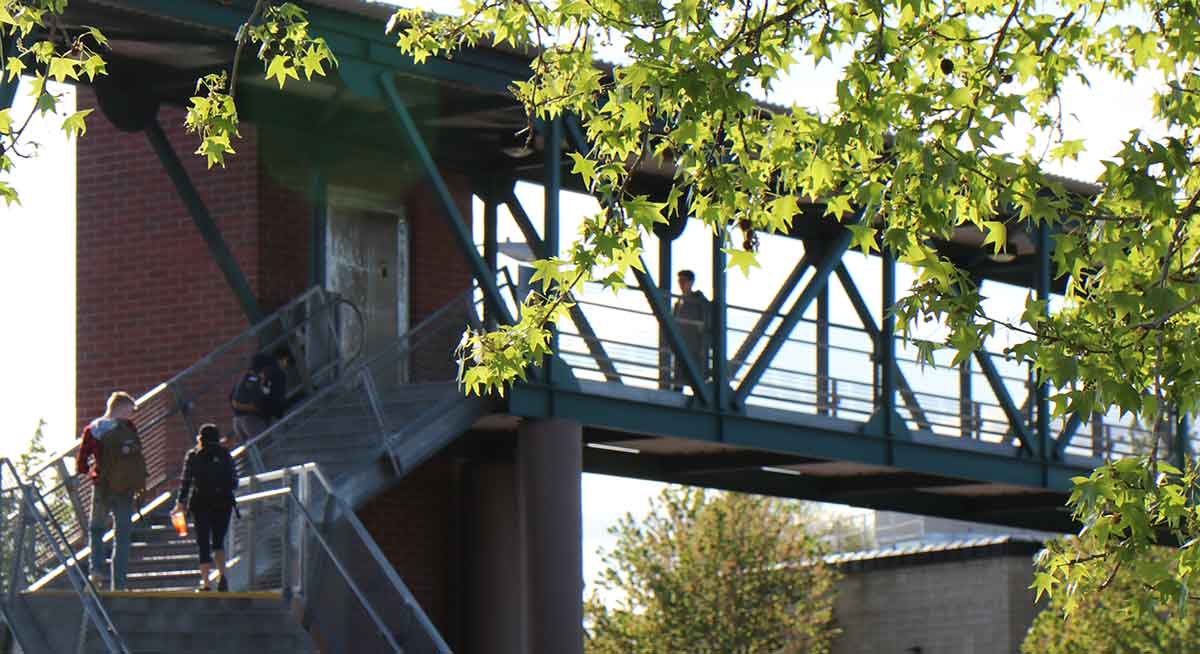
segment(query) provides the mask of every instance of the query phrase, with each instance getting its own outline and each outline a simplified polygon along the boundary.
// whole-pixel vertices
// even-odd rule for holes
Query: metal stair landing
[[[318,654],[319,650],[311,636],[302,628],[278,593],[243,593],[231,594],[108,592],[101,594],[103,603],[132,654]],[[44,629],[44,635],[51,652],[79,652],[83,654],[104,654],[108,651],[93,629],[86,629],[83,646],[79,647],[80,622],[83,617],[77,597],[68,591],[47,590],[23,595],[23,601],[39,624],[54,627]]]

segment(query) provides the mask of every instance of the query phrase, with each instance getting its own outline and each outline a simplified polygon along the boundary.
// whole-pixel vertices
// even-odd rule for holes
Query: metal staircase
[[[195,651],[450,652],[444,642],[355,515],[354,509],[463,433],[488,407],[487,401],[463,398],[455,384],[454,350],[465,324],[479,324],[473,291],[461,295],[367,360],[359,356],[364,330],[355,307],[314,288],[138,400],[136,417],[147,456],[151,498],[135,517],[127,593],[98,593],[81,573],[80,563],[92,558],[85,541],[90,487],[71,474],[75,448],[57,454],[23,481],[12,475],[2,529],[28,526],[30,510],[12,511],[22,494],[44,501],[44,521],[58,529],[19,563],[26,568],[16,575],[9,555],[0,569],[7,593],[0,601],[10,640],[6,652],[182,652]],[[168,515],[188,438],[202,422],[228,420],[227,391],[252,354],[287,343],[298,361],[289,384],[295,398],[286,416],[234,453],[243,477],[238,500],[244,517],[234,523],[229,551],[233,590],[274,593],[233,600],[227,596],[179,597],[197,586],[193,541],[175,536]],[[242,608],[263,618],[250,629],[235,629],[230,643],[203,643],[200,634]],[[77,633],[65,648],[60,618],[74,610]],[[316,643],[315,649],[287,635],[294,624],[303,624]],[[196,620],[158,617],[191,607]],[[87,622],[78,620],[80,607],[89,608]],[[22,551],[28,538],[13,533]]]

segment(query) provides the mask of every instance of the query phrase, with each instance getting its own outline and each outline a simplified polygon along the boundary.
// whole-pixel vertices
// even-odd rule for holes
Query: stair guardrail
[[[457,381],[458,371],[455,354],[465,327],[480,328],[480,302],[476,288],[460,294],[433,312],[392,342],[346,369],[337,382],[326,386],[301,401],[282,419],[231,452],[242,471],[255,474],[278,465],[275,460],[288,441],[289,433],[333,404],[361,406],[374,421],[378,451],[388,456],[399,474],[400,467],[391,450],[396,435],[408,425],[409,416],[395,415],[382,399],[382,390],[407,385],[450,383]],[[515,288],[510,279],[500,287]]]
[[[359,519],[316,464],[309,463],[241,478],[237,501],[243,517],[235,528],[229,555],[233,573],[248,590],[281,590],[286,598],[299,600],[309,623],[305,626],[329,639],[352,634],[354,644],[325,643],[333,651],[448,654],[452,652]],[[350,528],[331,530],[327,520],[333,520]],[[371,630],[379,637],[372,641]]]
[[[97,590],[84,570],[67,534],[48,501],[37,487],[23,480],[11,460],[0,459],[0,537],[0,580],[3,586],[3,595],[0,599],[3,616],[14,638],[25,652],[36,652],[30,642],[31,635],[25,632],[26,625],[17,624],[12,618],[12,602],[33,583],[46,575],[48,565],[58,565],[64,570],[71,589],[78,598],[87,620],[97,632],[109,654],[132,654],[104,606]],[[12,480],[8,485],[4,483],[6,477]]]
[[[353,304],[318,287],[313,287],[176,375],[139,397],[133,419],[138,426],[148,467],[147,500],[172,489],[180,473],[184,453],[190,448],[199,425],[207,422],[224,423],[223,431],[230,432],[228,392],[255,353],[272,351],[286,344],[291,351],[297,366],[289,372],[289,393],[303,393],[335,381],[361,354],[365,330],[361,313]],[[31,471],[27,481],[45,496],[73,551],[85,545],[91,494],[90,480],[74,474],[75,460],[79,443],[50,456],[42,465]]]

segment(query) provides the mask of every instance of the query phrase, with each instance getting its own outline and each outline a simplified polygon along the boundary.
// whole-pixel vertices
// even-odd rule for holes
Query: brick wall
[[[458,485],[454,462],[443,456],[430,460],[411,472],[396,486],[370,501],[356,513],[439,631],[447,638],[454,630],[453,581],[459,561],[457,555],[456,522],[458,514]]]
[[[97,111],[89,122],[89,133],[80,141],[77,154],[77,414],[82,425],[100,412],[108,392],[120,388],[138,395],[191,364],[210,349],[244,329],[247,322],[144,134],[118,131]],[[206,170],[204,161],[192,155],[196,137],[183,133],[183,111],[164,107],[159,119],[253,289],[257,283],[259,237],[257,224],[258,202],[254,128],[243,127],[243,141],[225,169]],[[81,87],[78,100],[81,108],[95,106],[94,96]]]
[[[834,643],[833,654],[857,654],[869,652],[904,654],[1015,654],[1036,612],[1032,594],[1027,588],[1032,580],[1031,557],[1008,555],[934,562],[910,566],[860,570],[847,573],[838,587],[834,616],[843,633]]]

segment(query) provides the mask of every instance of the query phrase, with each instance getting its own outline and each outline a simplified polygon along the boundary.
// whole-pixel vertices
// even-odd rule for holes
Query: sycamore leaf
[[[291,57],[286,55],[277,55],[271,60],[266,73],[266,79],[276,79],[281,90],[284,86],[287,78],[300,79],[295,67],[291,65]]]
[[[1003,251],[1007,244],[1007,231],[1006,226],[1003,222],[997,221],[986,221],[983,225],[987,233],[982,245],[986,248],[989,244],[993,245],[994,252],[999,253]]]
[[[760,267],[760,266],[755,252],[739,249],[727,248],[723,248],[723,252],[727,254],[729,258],[727,263],[728,267],[737,268],[741,269],[743,275],[749,277],[750,269]]]
[[[844,226],[852,232],[850,249],[858,249],[864,254],[868,255],[873,251],[878,251],[879,247],[877,241],[877,229],[866,223],[860,223],[856,224],[848,224]]]
[[[79,136],[86,134],[86,125],[85,118],[95,110],[91,109],[86,109],[72,114],[65,119],[62,125],[62,130],[67,134],[68,138],[78,135]]]
[[[48,76],[57,82],[62,83],[67,79],[78,80],[79,76],[78,71],[79,62],[62,57],[53,57],[50,61],[49,65]]]
[[[591,189],[595,178],[595,172],[596,162],[589,159],[585,156],[576,152],[567,153],[573,162],[571,173],[580,175],[586,187]]]
[[[18,78],[26,68],[26,65],[22,59],[18,56],[12,56],[7,58],[7,61],[5,65],[5,70],[7,74],[7,79],[11,81]]]

